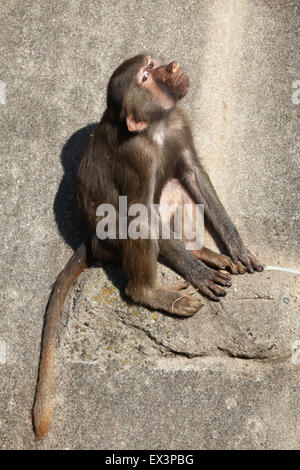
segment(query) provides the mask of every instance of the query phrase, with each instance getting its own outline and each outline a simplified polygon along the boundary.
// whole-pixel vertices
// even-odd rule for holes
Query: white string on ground
[[[300,275],[300,271],[299,271],[295,269],[282,267],[272,266],[265,266],[265,270],[276,270],[286,272],[293,274]]]

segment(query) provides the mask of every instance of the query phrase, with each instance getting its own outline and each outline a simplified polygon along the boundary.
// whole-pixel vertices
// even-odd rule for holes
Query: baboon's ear
[[[126,118],[126,122],[128,130],[131,132],[140,132],[148,127],[148,123],[144,121],[136,121],[131,117],[133,116],[128,115]]]

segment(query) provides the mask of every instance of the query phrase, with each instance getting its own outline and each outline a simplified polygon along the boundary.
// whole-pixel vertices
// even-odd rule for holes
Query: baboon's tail
[[[69,290],[81,273],[88,265],[86,244],[82,243],[77,249],[63,270],[58,277],[51,295],[46,313],[42,341],[42,345],[37,386],[33,411],[33,422],[37,441],[47,433],[49,427],[51,416],[51,405],[54,383],[54,355],[57,325],[61,314],[64,302]]]

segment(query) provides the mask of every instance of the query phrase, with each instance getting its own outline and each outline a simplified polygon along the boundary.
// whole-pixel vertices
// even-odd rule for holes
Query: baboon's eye
[[[149,73],[147,72],[145,72],[142,77],[142,82],[144,82],[148,79],[149,75]]]
[[[151,59],[148,64],[148,68],[152,69],[154,67],[154,63]]]

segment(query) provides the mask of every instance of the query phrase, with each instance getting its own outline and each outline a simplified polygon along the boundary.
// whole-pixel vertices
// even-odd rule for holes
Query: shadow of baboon
[[[86,237],[86,226],[84,221],[81,216],[76,199],[76,185],[78,166],[85,147],[88,142],[90,137],[98,125],[98,123],[92,123],[76,131],[67,141],[63,147],[61,154],[61,162],[64,170],[64,174],[56,195],[53,206],[56,224],[61,235],[67,244],[74,250],[77,248]],[[120,267],[109,264],[105,265],[100,262],[93,262],[91,268],[102,267],[113,284],[120,290],[121,295],[130,302],[125,292],[126,281]]]
[[[85,229],[85,225],[82,219],[75,197],[77,172],[79,163],[85,147],[91,135],[94,131],[98,123],[93,123],[75,132],[68,140],[63,147],[61,154],[61,162],[64,170],[64,174],[54,201],[53,208],[58,229],[67,244],[75,250],[84,239]]]

